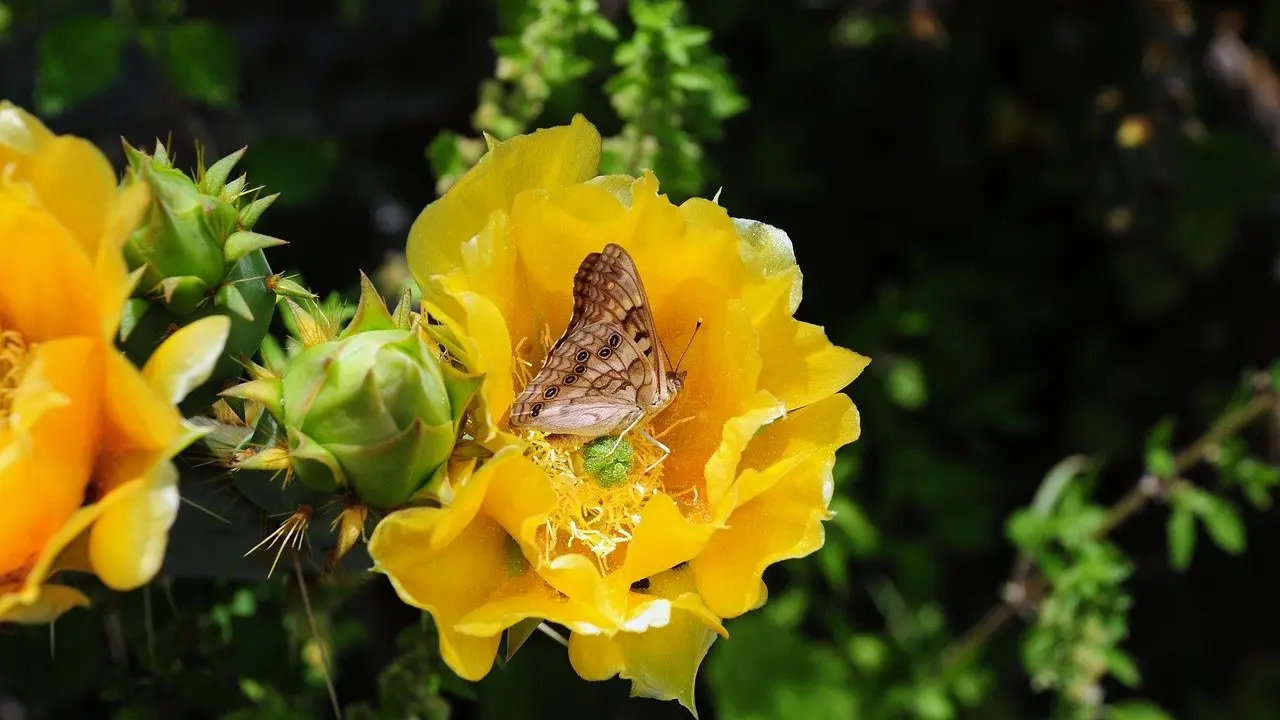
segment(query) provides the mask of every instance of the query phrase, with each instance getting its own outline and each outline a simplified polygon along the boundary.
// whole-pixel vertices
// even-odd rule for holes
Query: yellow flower
[[[59,570],[92,572],[113,589],[131,589],[148,581],[159,568],[178,503],[176,473],[168,460],[194,438],[173,404],[206,377],[220,353],[228,328],[225,318],[210,318],[173,333],[139,372],[111,344],[132,284],[120,248],[145,211],[150,198],[143,184],[117,192],[114,172],[104,155],[84,139],[54,135],[35,118],[7,102],[0,102],[0,293],[0,622],[48,622],[69,608],[89,602],[80,591],[48,581]]]
[[[821,328],[794,320],[802,281],[786,234],[760,223],[733,219],[714,202],[695,198],[677,206],[659,193],[655,177],[596,176],[601,138],[580,115],[571,124],[504,141],[416,220],[406,250],[428,312],[444,325],[449,351],[485,377],[474,425],[477,439],[497,452],[488,461],[456,461],[438,495],[442,506],[395,511],[381,522],[370,541],[370,553],[404,601],[431,612],[440,628],[442,656],[461,676],[476,680],[490,670],[503,629],[539,617],[570,628],[570,661],[586,679],[630,678],[635,694],[678,700],[691,709],[695,671],[726,618],[740,615],[764,602],[763,570],[774,562],[809,554],[822,545],[835,450],[859,436],[858,411],[841,391],[870,361],[830,343]],[[635,438],[633,468],[625,483],[596,483],[582,469],[579,447],[532,432],[516,438],[505,424],[509,407],[569,320],[574,272],[584,257],[613,241],[635,258],[663,345],[675,356],[687,346],[699,320],[704,322],[687,354],[685,388],[649,428],[672,452],[648,472],[659,451]]]

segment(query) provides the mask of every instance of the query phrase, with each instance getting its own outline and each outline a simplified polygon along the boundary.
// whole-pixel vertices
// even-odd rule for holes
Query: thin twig
[[[326,645],[320,633],[309,598],[306,583],[298,557],[298,551],[293,551],[292,556],[295,575],[304,605],[304,607],[313,637],[319,651],[321,669],[330,701],[336,718],[341,720],[342,714],[335,687],[329,671],[328,654],[326,650]]]
[[[1162,496],[1186,481],[1179,479],[1181,475],[1209,457],[1221,443],[1275,408],[1278,396],[1270,391],[1256,395],[1246,404],[1223,415],[1203,434],[1174,457],[1172,478],[1159,478],[1149,473],[1144,474],[1130,491],[1112,506],[1096,533],[1095,538],[1104,538],[1145,507],[1153,499]],[[1005,586],[1004,597],[942,654],[942,667],[944,671],[983,645],[1011,620],[1018,616],[1018,608],[1026,605],[1025,600],[1038,598],[1048,584],[1047,577],[1034,570],[1019,577],[1011,576]],[[1010,597],[1015,587],[1018,598]]]

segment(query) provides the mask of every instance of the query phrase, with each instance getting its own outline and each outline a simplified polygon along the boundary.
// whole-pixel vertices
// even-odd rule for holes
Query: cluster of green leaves
[[[1101,684],[1108,675],[1133,688],[1141,680],[1135,662],[1120,646],[1128,634],[1128,613],[1133,601],[1123,585],[1135,568],[1122,550],[1104,537],[1110,519],[1108,510],[1089,499],[1095,477],[1080,458],[1070,458],[1048,474],[1033,505],[1010,516],[1007,526],[1008,538],[1026,557],[1045,582],[1036,583],[1028,577],[1015,577],[1006,589],[1007,603],[1033,608],[1034,617],[1022,643],[1022,657],[1034,688],[1056,692],[1062,701],[1062,717],[1097,718],[1106,699]],[[1043,584],[1043,598],[1035,597]]]
[[[597,56],[612,47],[612,62],[617,71],[602,87],[623,126],[618,134],[605,139],[602,172],[635,174],[647,168],[656,172],[669,192],[687,196],[703,191],[707,181],[703,142],[719,138],[723,121],[743,111],[748,105],[727,71],[725,59],[710,48],[711,31],[689,23],[684,0],[634,0],[627,5],[633,32],[625,41],[615,24],[599,13],[596,0],[527,0],[506,5],[513,31],[493,42],[498,57],[494,77],[481,84],[479,103],[472,121],[476,130],[499,141],[529,130],[543,115],[556,90],[582,97],[580,82],[602,63]],[[428,146],[428,155],[438,179],[437,188],[441,193],[482,156],[488,141],[445,131]]]
[[[119,77],[123,55],[131,45],[140,48],[164,70],[172,87],[184,99],[216,106],[227,106],[235,100],[239,89],[239,72],[235,44],[218,24],[206,20],[188,19],[181,16],[181,4],[173,2],[145,3],[127,0],[113,3],[111,16],[79,16],[61,20],[47,29],[39,40],[35,99],[36,111],[45,116],[54,116],[112,86]]]

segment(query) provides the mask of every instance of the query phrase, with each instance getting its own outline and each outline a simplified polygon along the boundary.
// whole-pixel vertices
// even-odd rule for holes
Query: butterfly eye
[[[574,375],[567,375],[563,380],[564,385],[571,385],[575,383],[578,378]]]
[[[585,363],[590,354],[586,350],[582,350],[577,354],[576,358],[579,363]]]
[[[543,407],[543,403],[537,403],[532,406],[530,416],[536,418],[540,413]]]
[[[586,371],[586,366],[580,364],[574,368],[575,374],[580,375],[584,374]]]
[[[609,346],[613,348],[617,348],[621,342],[621,338],[619,334],[615,333],[610,336],[608,342]]]
[[[605,347],[599,350],[597,354],[601,358],[608,358],[612,353],[611,348]]]
[[[555,397],[558,391],[558,387],[553,386],[548,388],[544,393],[544,398],[551,399]]]

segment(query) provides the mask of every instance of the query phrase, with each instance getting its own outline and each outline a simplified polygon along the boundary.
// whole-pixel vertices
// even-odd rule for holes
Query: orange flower
[[[659,191],[656,177],[595,176],[601,140],[591,125],[579,116],[570,124],[499,143],[445,195],[422,212],[410,233],[407,259],[423,290],[424,307],[445,326],[445,346],[472,371],[486,374],[475,419],[476,439],[497,451],[487,462],[457,461],[439,495],[442,507],[404,509],[383,519],[370,541],[370,554],[406,602],[431,611],[440,628],[442,656],[463,677],[477,679],[489,671],[503,630],[529,618],[542,618],[571,629],[570,659],[580,675],[593,680],[619,675],[632,680],[635,694],[678,700],[692,710],[694,673],[721,627],[720,619],[740,615],[765,601],[761,573],[773,562],[809,554],[822,545],[835,450],[859,436],[858,412],[841,390],[865,368],[867,358],[830,344],[821,328],[794,320],[802,281],[786,234],[764,224],[732,219],[716,202],[694,198],[676,207]],[[636,260],[662,342],[675,355],[688,344],[699,318],[704,322],[686,357],[684,390],[648,427],[672,452],[650,471],[660,452],[633,433],[626,437],[634,461],[625,482],[602,482],[584,469],[581,446],[532,432],[516,437],[504,421],[515,396],[542,362],[570,316],[574,272],[584,256],[617,242]]]
[[[160,347],[140,373],[111,343],[132,284],[120,250],[127,234],[139,222],[150,200],[144,185],[117,192],[114,172],[103,154],[84,139],[53,135],[35,118],[7,102],[0,102],[0,311],[0,541],[0,622],[46,622],[88,599],[76,589],[47,582],[61,569],[93,572],[112,588],[129,589],[147,582],[159,568],[177,505],[176,474],[168,460],[194,437],[173,405],[206,376],[220,353],[228,329],[225,318],[211,318],[178,331]]]

